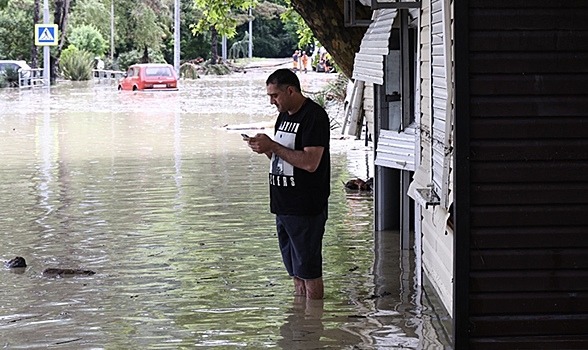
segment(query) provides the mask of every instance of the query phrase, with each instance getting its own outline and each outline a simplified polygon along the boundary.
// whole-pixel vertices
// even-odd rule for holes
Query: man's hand
[[[265,154],[269,158],[273,157],[271,151],[267,151],[273,141],[268,136],[264,134],[259,133],[254,136],[249,138],[247,141],[249,147],[255,152],[259,154]]]
[[[261,154],[267,154],[269,151],[271,155],[272,144],[275,142],[266,135],[267,134],[259,133],[254,136],[249,138],[248,143],[249,147],[255,152]]]

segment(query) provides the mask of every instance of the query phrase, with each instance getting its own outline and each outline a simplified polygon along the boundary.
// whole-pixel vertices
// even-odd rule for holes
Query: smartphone
[[[244,140],[246,141],[250,139],[250,138],[251,137],[246,134],[242,133],[241,135],[243,139]]]

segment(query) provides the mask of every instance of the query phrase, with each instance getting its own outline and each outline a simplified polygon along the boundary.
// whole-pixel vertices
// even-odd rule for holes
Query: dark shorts
[[[325,226],[327,218],[326,210],[322,213],[315,216],[283,215],[276,215],[276,223],[278,239],[283,261],[286,268],[290,276],[295,276],[302,279],[314,279],[322,277],[322,242],[325,230]]]

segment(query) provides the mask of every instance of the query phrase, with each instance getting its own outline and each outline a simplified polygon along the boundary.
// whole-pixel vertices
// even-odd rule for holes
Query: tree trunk
[[[211,27],[211,55],[212,55],[211,59],[211,63],[216,64],[218,63],[218,33],[215,27]]]
[[[40,0],[34,0],[33,15],[33,25],[35,25],[39,23],[40,19]],[[33,68],[37,68],[38,66],[38,48],[33,42],[31,49],[31,67]]]
[[[141,63],[149,63],[149,58],[148,49],[147,45],[144,46],[143,55],[141,59]]]
[[[344,0],[291,0],[292,6],[302,17],[311,29],[314,35],[327,50],[347,77],[352,76],[355,55],[359,50],[360,44],[367,27],[345,27],[344,20]],[[370,18],[370,8],[359,5],[357,9],[358,15],[362,18]]]
[[[67,24],[70,6],[70,0],[55,0],[55,22],[58,26],[59,36],[60,36],[58,46],[57,46],[59,54],[57,56],[59,57],[65,43],[66,35]]]
[[[59,40],[55,54],[55,56],[51,56],[51,75],[50,73],[51,80],[51,84],[55,83],[57,75],[57,68],[62,50],[65,43],[67,24],[68,17],[70,8],[70,0],[55,0],[54,23],[58,25]]]

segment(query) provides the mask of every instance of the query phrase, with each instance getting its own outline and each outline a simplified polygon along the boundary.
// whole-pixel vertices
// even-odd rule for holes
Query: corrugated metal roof
[[[374,11],[372,18],[372,22],[368,28],[362,40],[360,47],[360,51],[356,53],[352,78],[374,84],[383,85],[384,79],[384,56],[388,54],[389,50],[388,48],[390,35],[392,26],[397,13],[397,9],[382,9]]]

